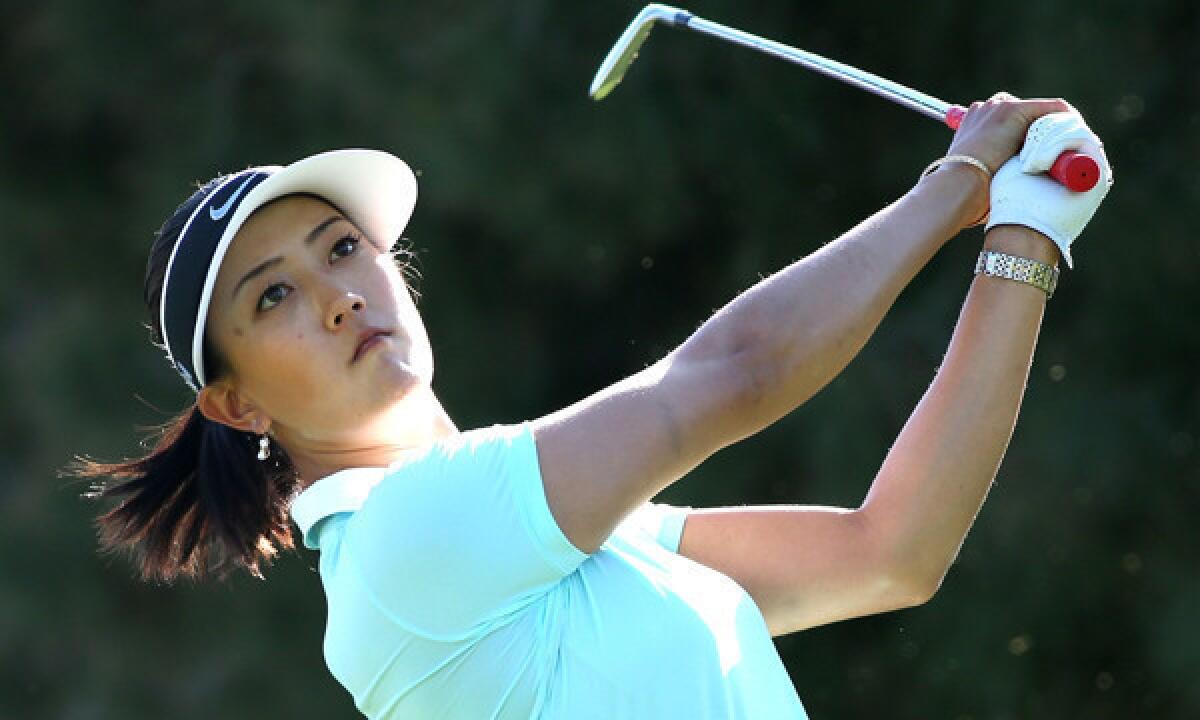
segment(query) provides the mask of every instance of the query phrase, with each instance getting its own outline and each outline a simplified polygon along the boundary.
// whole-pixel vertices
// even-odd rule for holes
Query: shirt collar
[[[379,467],[344,468],[313,483],[294,499],[291,506],[291,515],[301,530],[304,544],[311,549],[317,549],[316,538],[308,535],[319,521],[335,513],[356,511],[362,506],[372,488],[382,480],[387,472],[387,468]]]

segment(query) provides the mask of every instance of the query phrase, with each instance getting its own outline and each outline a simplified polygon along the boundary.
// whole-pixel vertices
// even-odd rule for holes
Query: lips
[[[377,328],[368,328],[359,334],[355,351],[351,360],[351,364],[355,363],[362,357],[364,353],[383,339],[391,335],[390,331]]]

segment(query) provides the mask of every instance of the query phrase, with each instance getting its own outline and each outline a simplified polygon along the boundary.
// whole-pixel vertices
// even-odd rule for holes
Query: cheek
[[[399,279],[391,285],[390,290],[392,294],[396,315],[409,336],[414,341],[423,344],[427,344],[426,332],[422,319],[412,296],[403,280]]]
[[[319,342],[319,335],[311,331],[288,328],[280,328],[276,331],[259,333],[253,346],[247,346],[241,358],[244,371],[240,374],[255,389],[255,393],[271,414],[281,418],[296,414],[322,395],[321,388],[327,388],[331,379],[335,374],[335,360],[332,356],[332,348]]]

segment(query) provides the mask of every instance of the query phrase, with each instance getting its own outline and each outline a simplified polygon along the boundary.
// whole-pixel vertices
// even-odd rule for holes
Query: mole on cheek
[[[233,332],[235,336],[241,337],[245,334],[244,333],[242,329],[237,327],[233,327]]]

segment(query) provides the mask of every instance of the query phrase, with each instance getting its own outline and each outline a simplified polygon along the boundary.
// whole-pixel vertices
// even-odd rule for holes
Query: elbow
[[[697,363],[723,365],[735,372],[737,377],[753,380],[764,377],[778,365],[779,341],[779,331],[759,312],[749,312],[746,308],[734,309],[728,307],[721,310],[687,339],[676,351],[680,356]]]
[[[762,351],[760,347],[746,350],[730,357],[729,366],[731,373],[731,394],[732,402],[756,429],[763,427],[773,418],[769,413],[772,399],[776,398],[780,389],[783,385],[778,365],[768,353]]]
[[[700,384],[715,406],[729,417],[742,418],[749,425],[756,425],[752,420],[763,415],[778,391],[781,381],[780,363],[773,351],[767,334],[743,329],[738,333],[719,336],[715,333],[700,332],[681,345],[674,354],[673,361],[689,369],[689,376],[705,378]]]
[[[895,609],[916,607],[929,602],[939,590],[956,553],[948,555],[922,537],[923,533],[905,532],[887,517],[880,521],[879,516],[862,508],[860,512],[871,518],[870,526],[873,538],[872,546],[876,549],[875,557],[879,573],[885,580],[889,604]]]
[[[930,601],[939,590],[945,573],[935,573],[910,571],[895,575],[891,585],[895,588],[895,601],[896,609],[910,608],[922,605]]]
[[[949,564],[934,558],[922,558],[919,553],[907,552],[901,557],[893,556],[889,566],[888,574],[898,609],[918,606],[929,602],[939,590],[948,571]]]
[[[885,585],[888,589],[889,603],[895,609],[916,607],[929,602],[936,594],[940,588],[948,570],[948,565],[932,557],[923,557],[922,551],[902,543],[884,543],[883,547],[888,548],[880,553],[882,569],[881,573],[886,579]]]

